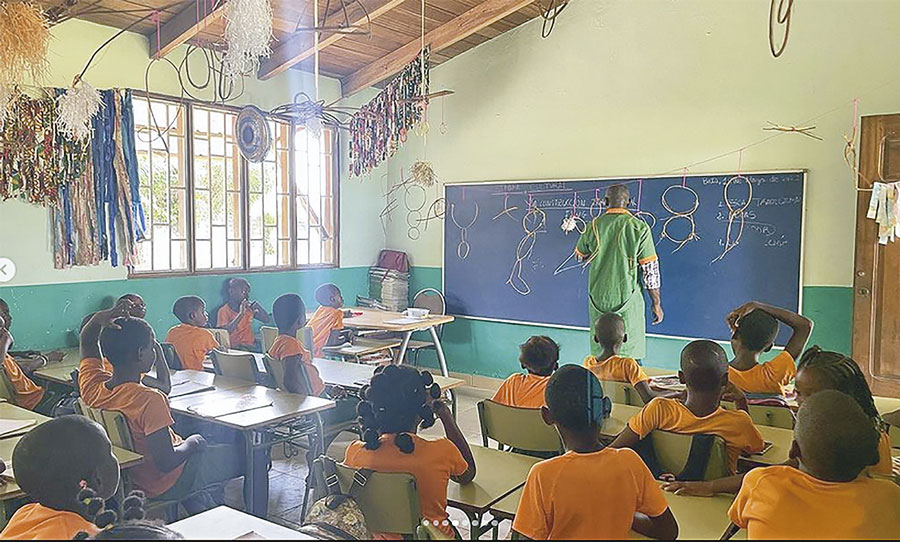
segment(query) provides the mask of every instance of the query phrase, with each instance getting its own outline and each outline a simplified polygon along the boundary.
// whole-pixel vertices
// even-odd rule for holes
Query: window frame
[[[332,263],[298,264],[297,245],[297,204],[295,131],[297,126],[284,116],[266,115],[268,120],[285,122],[289,124],[288,170],[290,193],[290,265],[250,267],[250,208],[249,174],[250,162],[240,155],[240,187],[242,198],[241,210],[242,222],[242,268],[226,269],[196,269],[196,257],[194,183],[195,179],[194,162],[194,127],[193,110],[195,106],[237,114],[242,108],[238,106],[213,103],[132,89],[134,100],[163,101],[183,108],[181,113],[184,117],[185,143],[185,184],[187,221],[186,234],[188,244],[187,257],[188,270],[159,270],[137,271],[133,268],[128,268],[128,279],[226,275],[235,275],[261,272],[266,273],[340,268],[341,251],[340,234],[341,215],[340,194],[340,128],[326,127],[331,133],[331,187],[333,195],[332,209],[334,220],[332,236],[334,240],[334,257]]]

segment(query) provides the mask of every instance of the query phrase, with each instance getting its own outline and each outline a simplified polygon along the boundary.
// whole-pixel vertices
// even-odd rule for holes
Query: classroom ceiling
[[[319,56],[321,73],[341,80],[345,96],[384,81],[414,58],[421,40],[421,18],[422,0],[318,0],[320,17],[325,13]],[[38,0],[45,10],[59,10],[61,19],[77,18],[122,29],[134,24],[132,30],[147,36],[152,55],[157,52],[157,44],[164,53],[185,41],[213,48],[222,47],[224,30],[224,0]],[[432,43],[432,65],[437,65],[540,15],[540,0],[426,0],[425,25],[427,40]],[[313,27],[313,0],[270,0],[274,14],[273,58],[262,64],[259,76],[263,79],[276,75],[287,68],[313,72],[314,52],[312,32],[296,30]],[[360,33],[334,32],[335,28],[345,26],[348,20]]]

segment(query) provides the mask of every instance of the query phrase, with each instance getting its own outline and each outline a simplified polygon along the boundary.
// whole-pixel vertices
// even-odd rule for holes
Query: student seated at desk
[[[650,379],[635,359],[618,356],[622,346],[627,340],[624,320],[620,315],[613,313],[607,313],[600,316],[596,322],[594,340],[603,350],[599,357],[590,356],[585,359],[584,366],[595,374],[600,381],[629,382],[640,396],[644,404],[648,403],[656,396],[649,386]]]
[[[389,365],[377,367],[370,384],[361,390],[362,401],[358,407],[363,433],[363,441],[352,442],[346,452],[344,464],[353,468],[363,468],[385,473],[402,472],[415,476],[423,517],[449,536],[455,536],[453,527],[444,523],[449,517],[446,511],[448,483],[450,479],[462,484],[470,483],[475,478],[476,468],[471,450],[449,407],[439,399],[440,391],[429,373],[421,373],[413,367]],[[428,440],[418,437],[416,433],[419,427],[428,428],[434,424],[436,417],[441,420],[447,438]]]
[[[205,303],[202,299],[196,296],[185,296],[177,299],[173,307],[173,313],[182,323],[173,327],[168,332],[164,341],[173,345],[184,369],[202,371],[204,360],[210,352],[220,346],[212,332],[206,328],[208,321]]]
[[[270,320],[270,316],[262,306],[256,301],[249,301],[250,285],[244,278],[230,278],[225,281],[223,291],[225,302],[217,312],[217,327],[225,329],[229,332],[230,344],[232,348],[238,349],[259,351],[259,344],[253,333],[253,319],[267,324]]]
[[[194,435],[184,440],[171,429],[174,424],[166,395],[141,383],[140,375],[147,372],[162,355],[156,343],[153,330],[144,320],[128,317],[128,301],[123,301],[113,309],[97,312],[83,330],[81,337],[81,364],[79,370],[79,386],[82,400],[90,407],[121,412],[128,424],[136,452],[144,456],[144,461],[130,470],[132,482],[149,497],[179,501],[192,514],[210,508],[209,500],[203,498],[183,500],[188,496],[212,485],[241,476],[244,471],[244,456],[235,445],[209,445],[201,435]],[[104,370],[100,358],[101,349],[114,369],[112,374]],[[245,493],[252,489],[268,491],[262,483],[258,488],[244,488]],[[268,477],[256,478],[265,483]],[[159,371],[168,376],[168,369]]]
[[[532,336],[524,344],[520,345],[519,363],[526,372],[513,374],[504,381],[493,397],[492,401],[509,406],[536,409],[545,405],[544,393],[550,377],[558,368],[559,346],[550,338],[546,336]]]
[[[656,397],[628,422],[627,426],[611,445],[615,448],[634,448],[654,430],[685,434],[710,434],[720,436],[725,442],[730,472],[735,473],[738,458],[741,453],[751,454],[761,452],[765,444],[763,438],[746,411],[746,399],[734,386],[729,387],[727,358],[722,347],[712,341],[698,340],[687,345],[682,351],[679,378],[686,386],[686,400]],[[720,401],[726,391],[733,395],[740,410],[726,410],[720,406]]]
[[[748,539],[894,539],[900,532],[900,487],[890,481],[869,478],[864,472],[866,467],[877,463],[879,434],[871,419],[850,396],[835,390],[824,390],[809,397],[798,412],[790,456],[798,461],[798,467],[778,466],[754,469],[745,475],[741,489],[729,511],[729,516],[735,526],[748,529]]]
[[[54,351],[44,354],[39,351],[31,350],[25,351],[9,351],[8,353],[25,373],[29,374],[43,367],[48,363],[58,363],[64,358],[65,354],[60,351]],[[13,320],[9,306],[3,299],[0,299],[0,317],[5,320],[7,329],[11,328]]]
[[[313,336],[314,357],[321,357],[323,353],[323,347],[335,345],[340,343],[340,332],[344,327],[343,320],[350,312],[342,310],[344,300],[340,290],[336,285],[329,283],[318,287],[315,293],[315,299],[320,306],[306,325],[311,328]]]
[[[729,379],[733,384],[746,393],[784,395],[786,387],[796,375],[795,360],[799,358],[805,347],[813,328],[813,322],[797,313],[757,302],[750,302],[740,307],[727,316],[727,321],[733,332],[731,343],[736,357],[729,363]],[[768,362],[760,363],[759,358],[762,353],[770,351],[774,345],[778,333],[779,321],[791,327],[792,335],[783,352]]]
[[[0,535],[2,540],[70,540],[81,531],[93,536],[99,529],[89,520],[93,517],[78,497],[82,485],[86,484],[95,489],[98,496],[106,500],[115,494],[119,481],[119,464],[112,451],[112,445],[103,427],[84,417],[71,415],[53,419],[35,427],[20,439],[14,450],[12,458],[16,482],[33,502],[17,510]]]
[[[48,416],[52,415],[53,410],[60,398],[48,392],[43,388],[34,383],[19,364],[10,354],[10,350],[13,344],[13,337],[9,330],[12,320],[8,305],[0,298],[0,359],[2,359],[2,369],[13,389],[9,390],[15,395],[9,399],[17,405],[26,409],[35,411]]]
[[[651,537],[662,539],[676,539],[678,532],[678,525],[659,486],[638,455],[633,450],[605,448],[598,437],[604,420],[609,417],[612,406],[595,375],[581,367],[569,365],[555,371],[546,388],[546,406],[542,408],[542,416],[547,424],[556,426],[568,451],[562,456],[544,461],[533,466],[528,476],[512,527],[519,536],[537,540],[552,539],[626,539],[632,529]]]

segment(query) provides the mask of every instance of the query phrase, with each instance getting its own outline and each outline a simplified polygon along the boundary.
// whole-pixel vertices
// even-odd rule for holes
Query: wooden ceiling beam
[[[222,0],[217,2],[214,8],[208,13],[203,12],[207,3],[191,3],[168,21],[161,25],[148,36],[148,45],[151,58],[162,58],[179,46],[191,39],[210,24],[224,16],[226,0]]]
[[[430,44],[432,53],[448,47],[489,26],[515,12],[531,4],[534,0],[486,0],[425,35],[425,44]],[[351,74],[342,80],[342,94],[346,97],[375,84],[399,72],[420,53],[421,39],[416,39]]]
[[[281,73],[300,62],[312,56],[318,51],[330,46],[347,36],[349,34],[338,32],[327,33],[319,39],[318,50],[314,44],[314,35],[310,32],[296,32],[286,39],[274,49],[272,54],[267,60],[263,61],[257,77],[262,80],[267,80]],[[405,0],[359,0],[365,9],[361,9],[359,4],[354,2],[348,8],[347,13],[351,26],[361,26],[387,13],[399,5],[403,4]],[[339,10],[325,19],[324,27],[336,27],[344,25],[346,21],[344,11]]]

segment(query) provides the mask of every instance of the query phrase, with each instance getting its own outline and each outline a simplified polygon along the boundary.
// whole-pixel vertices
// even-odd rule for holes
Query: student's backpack
[[[323,457],[322,465],[327,495],[315,502],[307,513],[306,522],[300,531],[321,540],[369,540],[373,538],[366,525],[365,517],[354,498],[355,494],[366,485],[368,479],[374,471],[366,469],[356,470],[351,485],[346,494],[342,492],[334,461]]]

